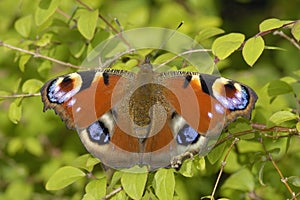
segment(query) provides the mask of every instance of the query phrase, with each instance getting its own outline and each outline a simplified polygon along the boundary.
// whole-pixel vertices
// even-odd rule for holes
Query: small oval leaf
[[[22,55],[19,60],[19,68],[21,71],[22,72],[26,71],[25,70],[25,66],[27,62],[28,62],[31,57],[31,55],[27,54],[23,55]]]
[[[86,10],[81,10],[78,21],[78,29],[81,34],[87,39],[90,40],[93,38],[95,31],[97,23],[98,17],[98,10],[93,11],[93,12]]]
[[[121,183],[124,190],[131,198],[136,199],[141,199],[142,196],[144,191],[147,179],[148,173],[134,173],[126,172],[122,175],[121,179]]]
[[[173,199],[175,187],[175,180],[174,173],[172,169],[167,169],[161,168],[163,169],[160,169],[155,173],[153,186],[155,191],[155,193],[159,199],[164,200],[169,200]]]
[[[85,169],[86,170],[90,172],[91,172],[96,164],[100,163],[100,160],[96,158],[91,156],[91,154],[87,154],[83,155],[77,158],[73,161],[72,166],[79,168]]]
[[[44,83],[36,79],[30,79],[28,80],[23,84],[22,88],[22,92],[32,94],[39,91],[43,84]]]
[[[38,7],[35,12],[35,17],[34,15],[36,25],[39,26],[46,22],[55,12],[60,2],[60,0],[41,0]]]
[[[297,119],[297,115],[288,111],[279,111],[275,113],[269,118],[269,122],[270,121],[276,125],[279,125],[284,122]]]
[[[274,18],[269,18],[271,19],[267,19],[260,23],[259,28],[260,32],[266,31],[279,28],[283,26],[284,25],[284,21],[282,21],[278,19]]]
[[[104,178],[98,180],[94,180],[90,182],[86,185],[85,192],[86,190],[86,195],[90,196],[92,200],[93,199],[98,200],[103,198],[106,194],[106,179]]]
[[[244,59],[248,65],[253,66],[254,62],[255,63],[262,53],[264,49],[264,41],[262,37],[260,36],[256,37],[253,37],[249,39],[246,41],[242,51],[242,54]]]
[[[46,184],[46,189],[49,190],[58,190],[63,188],[82,178],[83,177],[85,177],[85,173],[79,169],[71,166],[64,166],[66,167],[59,168],[50,178]]]
[[[186,160],[185,160],[180,168],[179,173],[186,177],[193,177],[195,172],[193,160],[192,159],[188,159]]]
[[[249,192],[254,190],[255,184],[254,178],[249,169],[244,168],[240,170],[233,174],[227,179],[226,180],[222,187],[225,188],[233,189],[234,190],[238,190],[242,191]]]
[[[16,21],[14,26],[17,32],[22,36],[26,38],[30,37],[29,36],[31,31],[32,17],[33,16],[29,15],[24,17],[23,17],[19,19]]]
[[[297,122],[296,127],[297,131],[300,132],[300,122]]]
[[[206,28],[203,28],[205,29],[201,30],[197,36],[197,41],[202,41],[217,35],[224,33],[225,31],[219,28],[215,27],[210,27]]]
[[[30,138],[26,138],[25,142],[25,146],[28,151],[29,152],[34,155],[37,156],[41,156],[43,154],[43,150],[42,145],[38,139],[37,138],[29,137]]]
[[[243,34],[239,33],[232,33],[225,35],[218,38],[213,42],[212,48],[213,54],[219,58],[221,60],[225,59],[226,58],[239,48],[243,42],[245,38],[245,37]]]
[[[20,121],[22,114],[22,108],[21,104],[17,103],[19,102],[17,101],[11,103],[8,111],[8,116],[10,120],[11,121],[15,124],[16,124]]]
[[[298,20],[293,26],[291,32],[294,38],[299,42],[300,40],[300,20]]]
[[[300,177],[298,176],[291,176],[287,178],[288,182],[289,182],[295,186],[298,187],[300,187]]]
[[[269,96],[272,97],[274,97],[280,95],[289,93],[293,91],[292,87],[287,83],[283,81],[279,80],[275,80],[269,83],[267,91]]]

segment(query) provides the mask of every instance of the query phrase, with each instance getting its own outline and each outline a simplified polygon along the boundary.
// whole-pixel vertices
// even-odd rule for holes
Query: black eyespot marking
[[[201,74],[199,77],[200,79],[201,87],[203,92],[209,95],[212,95],[213,94],[212,87],[214,83],[218,77],[210,75],[205,74]]]
[[[186,88],[189,84],[192,79],[192,76],[191,75],[187,75],[185,78],[184,84],[183,87]]]
[[[171,115],[171,119],[174,119],[176,117],[177,113],[175,112],[174,111]]]
[[[232,90],[236,90],[235,86],[234,86],[233,82],[228,82],[228,83],[224,85],[224,87]]]
[[[63,78],[65,79],[62,80],[62,84],[68,84],[72,82],[73,80],[69,77],[71,76],[67,76]]]
[[[103,74],[103,80],[105,85],[109,85],[109,74],[105,72]]]
[[[100,121],[97,121],[95,122],[87,128],[88,135],[91,141],[95,142],[101,145],[102,145],[106,144],[110,142],[110,136],[108,128],[104,125],[104,123]]]
[[[178,144],[186,146],[196,143],[199,139],[200,138],[200,134],[199,134],[190,126],[186,124],[187,125],[184,125],[182,129],[178,132],[176,139],[178,143]]]
[[[96,72],[97,71],[81,71],[83,72],[79,72],[77,73],[81,76],[82,82],[82,84],[80,90],[82,90],[86,89],[90,87],[94,79]]]

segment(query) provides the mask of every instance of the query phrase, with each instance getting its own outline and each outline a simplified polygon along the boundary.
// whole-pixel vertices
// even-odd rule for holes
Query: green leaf
[[[144,191],[147,179],[148,173],[136,173],[124,172],[124,173],[121,178],[121,183],[124,190],[131,198],[136,199],[141,199],[142,196]]]
[[[110,198],[109,200],[129,200],[129,198],[123,190],[120,191]]]
[[[240,140],[237,144],[237,146],[239,150],[240,153],[257,152],[263,151],[262,145],[258,142],[249,140]]]
[[[27,16],[21,18],[16,21],[14,26],[17,32],[22,36],[26,38],[28,38],[30,34],[31,31],[32,17],[31,15],[27,15]]]
[[[297,122],[296,127],[297,131],[300,132],[300,122]]]
[[[274,18],[269,18],[271,19],[264,20],[264,21],[260,23],[259,28],[260,32],[264,32],[265,31],[279,28],[283,26],[284,25],[284,21],[282,21],[278,19]]]
[[[194,169],[193,165],[193,161],[192,159],[188,159],[186,160],[185,160],[180,168],[179,173],[186,177],[193,177],[195,169]]]
[[[66,167],[59,168],[50,178],[46,184],[46,189],[49,190],[58,190],[63,188],[84,177],[85,177],[85,173],[79,169],[71,166],[64,166]]]
[[[37,138],[29,137],[30,138],[26,138],[25,142],[25,146],[28,151],[32,154],[36,156],[41,156],[43,154],[43,150],[42,146],[40,142]]]
[[[290,85],[283,81],[279,80],[275,80],[269,83],[267,91],[269,96],[272,97],[280,95],[289,93],[293,91],[292,87]]]
[[[231,33],[226,35],[225,35],[218,38],[213,42],[212,48],[213,54],[219,58],[221,61],[229,56],[240,47],[243,42],[245,38],[245,37],[243,34],[239,33]]]
[[[291,30],[291,32],[294,38],[299,42],[300,40],[300,20],[298,20],[293,26]]]
[[[201,30],[197,36],[197,41],[202,41],[217,35],[224,33],[225,31],[219,28],[215,27],[210,27],[206,28],[203,28],[205,29]]]
[[[25,66],[27,62],[28,62],[31,57],[32,56],[28,54],[24,54],[26,55],[22,55],[20,58],[19,63],[19,68],[21,71],[22,72],[26,71],[25,70]]]
[[[246,119],[242,118],[241,119],[237,119],[235,122],[231,123],[228,125],[228,129],[229,133],[233,134],[235,133],[251,130],[252,128],[248,121]]]
[[[243,48],[242,53],[244,59],[248,65],[253,66],[254,62],[255,63],[262,53],[264,49],[264,41],[262,37],[260,36],[256,37],[253,37],[247,40]]]
[[[13,102],[10,105],[8,112],[8,116],[10,120],[11,121],[15,124],[16,124],[20,121],[22,114],[22,108],[21,104],[19,104],[18,100]]]
[[[84,169],[90,172],[91,172],[96,164],[100,163],[100,160],[91,156],[90,154],[86,154],[84,155],[83,155],[77,158],[73,161],[72,166]]]
[[[40,47],[44,47],[51,43],[51,40],[53,36],[53,34],[49,33],[47,33],[43,35],[40,39],[35,42],[35,46],[36,45]]]
[[[30,79],[28,80],[23,84],[22,88],[22,92],[26,93],[31,94],[38,92],[43,85],[43,82],[39,81],[41,80],[34,79]]]
[[[206,170],[206,166],[205,157],[203,156],[200,156],[196,157],[196,163],[195,161],[196,167],[199,171],[204,172]]]
[[[215,147],[208,153],[207,157],[209,161],[211,164],[215,164],[223,155],[226,144],[227,143],[224,143]]]
[[[153,64],[160,64],[165,62],[169,60],[175,58],[173,57],[177,55],[175,55],[172,53],[166,53],[162,54],[155,58],[155,61],[154,59]]]
[[[99,180],[94,180],[90,182],[87,184],[85,189],[86,193],[83,199],[85,200],[89,199],[90,200],[98,200],[103,198],[106,194],[106,180],[107,179],[103,178]]]
[[[45,74],[48,74],[48,71],[51,69],[52,65],[50,62],[51,61],[46,61],[48,60],[42,62],[42,63],[38,68],[38,72],[41,76],[45,77]]]
[[[172,169],[167,169],[161,168],[155,173],[153,185],[155,192],[156,196],[160,199],[162,200],[166,200],[173,199],[175,187],[175,180],[174,173]]]
[[[233,174],[227,179],[226,180],[222,187],[225,188],[233,189],[234,190],[238,190],[246,192],[249,192],[254,190],[255,184],[254,178],[250,171],[248,169],[244,168],[240,170]]]
[[[137,59],[132,59],[128,60],[125,64],[125,69],[132,69],[134,67],[138,66],[139,62]]]
[[[275,124],[275,125],[279,125],[284,122],[297,119],[298,116],[296,114],[292,113],[289,111],[279,111],[275,113],[269,118],[269,121]]]
[[[85,42],[80,40],[81,41],[75,41],[71,46],[70,51],[72,55],[76,58],[79,58],[84,52],[86,48],[86,46]]]
[[[298,176],[291,176],[287,178],[288,182],[289,182],[295,186],[298,187],[300,187],[300,177]]]
[[[263,179],[264,175],[264,171],[266,163],[267,162],[263,162],[260,168],[259,169],[258,177],[259,183],[263,186],[265,186],[264,181],[263,182],[264,178]]]
[[[19,137],[15,137],[11,139],[10,139],[7,145],[7,148],[8,154],[13,156],[14,155],[20,150],[23,148],[23,142],[21,138]]]
[[[97,23],[98,17],[98,10],[93,11],[93,12],[86,10],[81,10],[78,21],[78,29],[81,34],[87,39],[90,40],[93,38],[95,31]]]
[[[54,14],[60,2],[60,0],[41,0],[38,7],[35,12],[35,22],[38,27],[47,21],[48,21],[50,17]]]
[[[6,189],[5,194],[6,192],[5,198],[2,199],[5,200],[16,200],[20,199],[20,196],[16,194],[21,194],[22,196],[22,200],[28,200],[32,199],[33,193],[33,185],[25,182],[24,180],[24,182],[20,180],[15,180],[11,182]]]

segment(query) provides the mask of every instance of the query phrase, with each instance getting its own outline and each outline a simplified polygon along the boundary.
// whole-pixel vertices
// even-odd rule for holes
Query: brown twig
[[[292,38],[287,35],[282,31],[280,31],[276,30],[276,32],[275,30],[273,34],[276,35],[278,35],[282,37],[287,40],[299,50],[300,50],[300,45]]]
[[[119,31],[114,27],[99,13],[98,16],[101,20],[103,20],[105,24],[107,24],[112,31],[117,34],[124,43],[125,44],[127,45],[130,50],[131,48],[131,46],[126,39],[122,36],[122,32]],[[93,8],[90,7],[86,4],[80,0],[76,0],[76,1],[90,11],[93,11]]]
[[[0,41],[0,46],[3,46],[7,48],[21,52],[32,55],[32,56],[36,58],[40,58],[51,61],[52,62],[65,66],[73,68],[79,69],[82,67],[74,65],[73,64],[64,62],[47,56],[39,54],[40,53],[34,52],[17,47],[9,44],[7,44],[2,41]]]
[[[269,153],[264,143],[263,144],[263,140],[264,139],[260,138],[260,142],[266,154],[279,175],[281,180],[285,186],[291,194],[292,196],[292,200],[296,200],[296,195],[294,191],[292,190],[287,181],[287,178],[285,177],[284,176],[274,160],[271,153]]]
[[[215,145],[216,146],[221,144],[235,137],[239,137],[245,135],[255,133],[256,131],[263,132],[286,132],[289,134],[285,135],[274,136],[272,135],[265,135],[263,136],[276,139],[280,138],[289,137],[295,135],[300,135],[300,134],[296,128],[291,128],[276,126],[269,128],[264,124],[258,124],[255,123],[251,124],[252,128],[254,128],[249,130],[238,132],[239,133],[230,134],[227,136],[218,141]]]
[[[238,138],[235,138],[232,142],[226,153],[221,165],[221,169],[220,170],[216,181],[212,192],[211,197],[211,198],[209,199],[214,200],[214,196],[218,185],[222,174],[226,165],[226,161],[228,156],[230,152],[233,147],[239,140]]]

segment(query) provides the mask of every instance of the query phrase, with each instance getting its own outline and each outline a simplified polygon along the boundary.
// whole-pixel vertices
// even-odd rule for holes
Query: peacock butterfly
[[[44,104],[44,110],[53,109],[66,124],[68,128],[77,130],[82,142],[88,151],[100,159],[102,163],[113,168],[127,168],[137,165],[146,165],[151,170],[166,166],[179,167],[183,159],[189,156],[194,155],[203,151],[209,139],[219,134],[226,125],[241,116],[249,118],[257,98],[256,93],[249,87],[235,81],[211,75],[193,72],[173,71],[161,73],[154,71],[150,62],[147,58],[144,63],[140,65],[137,73],[122,70],[110,69],[102,69],[77,72],[58,77],[47,82],[41,89],[42,100]]]
[[[174,30],[151,27],[145,27],[121,32],[114,37],[102,42],[89,53],[83,66],[101,66],[101,69],[96,69],[77,72],[58,77],[47,82],[41,89],[41,94],[44,105],[44,110],[53,109],[57,113],[70,129],[77,130],[81,140],[88,151],[100,159],[103,164],[111,168],[129,168],[135,165],[147,166],[149,170],[170,166],[176,168],[180,166],[183,160],[196,154],[205,155],[211,148],[225,126],[240,116],[249,118],[257,98],[256,94],[251,88],[232,80],[207,74],[212,72],[214,63],[205,49],[191,38]],[[189,63],[197,68],[197,72],[169,71],[160,73],[157,69],[171,64],[165,61],[158,66],[150,63],[150,57],[146,56],[146,60],[139,64],[136,71],[109,68],[117,59],[126,54],[133,56],[132,51],[141,51],[139,55],[147,50],[164,50],[184,59],[184,63]]]

